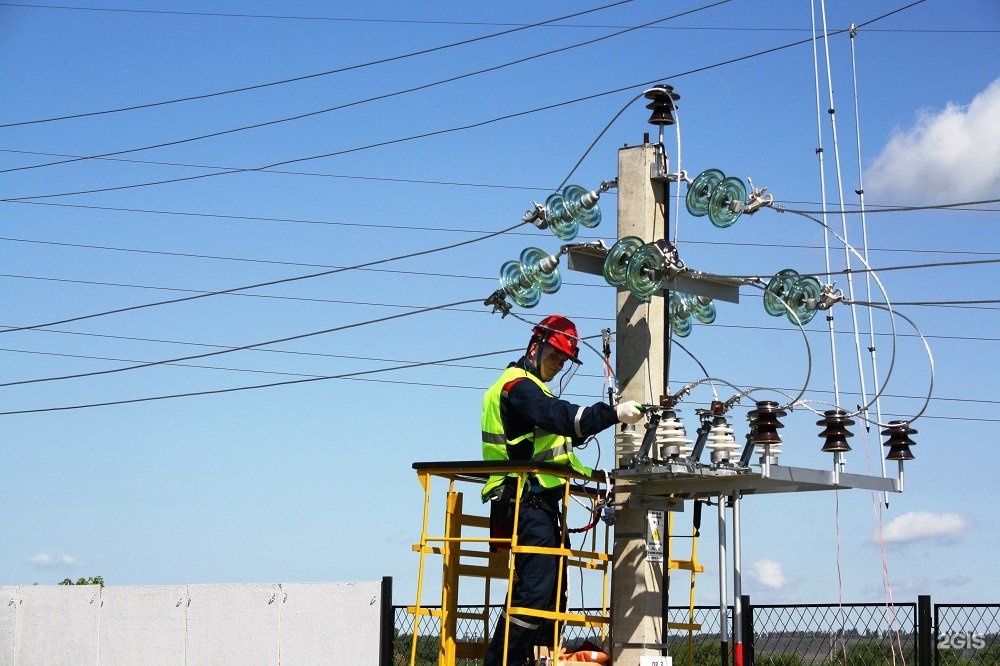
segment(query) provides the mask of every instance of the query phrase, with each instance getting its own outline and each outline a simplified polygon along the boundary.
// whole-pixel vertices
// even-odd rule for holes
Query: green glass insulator
[[[746,194],[746,187],[738,177],[728,177],[721,181],[712,191],[708,207],[708,216],[713,225],[720,228],[726,228],[733,225],[740,217],[745,206]]]
[[[708,208],[712,193],[716,186],[725,178],[725,174],[717,169],[708,169],[697,176],[688,187],[685,202],[688,212],[695,217],[705,216],[708,212]]]
[[[603,274],[608,284],[617,287],[625,286],[628,262],[634,252],[643,245],[643,240],[635,236],[627,236],[618,240],[608,253],[603,264]]]
[[[665,258],[659,247],[652,243],[644,245],[633,252],[628,262],[625,285],[632,295],[643,301],[648,301],[651,296],[663,287]]]
[[[542,263],[548,259],[548,254],[536,247],[528,247],[520,254],[520,262],[524,273],[531,283],[544,293],[552,294],[558,291],[562,283],[560,271],[557,267],[552,267],[548,273],[542,267]]]
[[[816,304],[820,302],[822,294],[822,286],[818,279],[812,276],[804,276],[797,279],[792,287],[787,300],[791,309],[786,314],[787,318],[794,324],[806,325],[814,318],[818,310]]]
[[[589,207],[583,206],[583,197],[589,193],[586,189],[578,185],[570,185],[564,188],[562,195],[564,202],[565,209],[569,214],[573,218],[582,226],[589,228],[598,226],[602,218],[601,210],[596,201]]]
[[[670,295],[668,307],[668,317],[672,332],[679,337],[686,337],[690,334],[692,327],[692,318],[690,312],[687,307],[688,303],[687,299],[688,295],[675,292]]]
[[[711,324],[716,320],[717,314],[716,306],[711,298],[693,296],[689,309],[694,317],[703,324]]]
[[[521,263],[516,261],[508,261],[503,264],[500,271],[500,285],[505,294],[518,305],[525,308],[533,308],[540,300],[540,291],[524,273]]]
[[[766,287],[763,302],[765,311],[770,315],[776,317],[785,316],[790,307],[785,304],[791,290],[799,276],[796,270],[790,269],[783,269],[773,276]]]
[[[545,209],[545,218],[554,234],[562,240],[567,241],[574,239],[577,236],[579,228],[579,222],[569,215],[566,209],[563,197],[558,193],[550,194],[546,200]]]

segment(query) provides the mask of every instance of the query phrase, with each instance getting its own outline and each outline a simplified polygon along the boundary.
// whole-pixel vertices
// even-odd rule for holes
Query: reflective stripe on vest
[[[530,379],[549,397],[554,397],[544,382],[521,368],[512,367],[505,370],[484,396],[482,419],[482,435],[483,459],[488,461],[509,460],[508,448],[526,440],[533,440],[532,461],[557,464],[581,474],[590,475],[593,471],[581,463],[573,451],[572,441],[569,437],[553,434],[537,428],[512,440],[506,439],[500,414],[500,403],[503,387],[515,379]],[[535,474],[536,482],[544,488],[555,488],[567,482],[563,477],[546,474]],[[484,486],[482,493],[485,502],[494,490],[503,483],[505,475],[491,475]]]

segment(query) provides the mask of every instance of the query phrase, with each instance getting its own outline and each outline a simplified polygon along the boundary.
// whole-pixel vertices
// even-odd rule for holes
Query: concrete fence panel
[[[182,665],[187,666],[229,664],[273,666],[349,663],[356,666],[379,666],[383,583],[379,582],[350,582],[346,583],[239,584],[122,587],[78,586],[44,586],[0,587],[0,666],[84,666]]]

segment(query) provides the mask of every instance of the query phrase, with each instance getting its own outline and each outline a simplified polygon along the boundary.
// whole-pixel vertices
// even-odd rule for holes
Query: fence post
[[[741,618],[742,630],[742,666],[754,666],[754,635],[753,608],[751,605],[749,595],[741,595],[741,606],[742,614]]]
[[[383,576],[381,583],[381,605],[380,612],[381,618],[379,660],[380,666],[391,666],[393,662],[395,627],[395,616],[392,601],[392,576]]]
[[[919,595],[917,606],[917,659],[918,666],[932,666],[932,656],[935,644],[934,637],[935,630],[932,623],[931,600],[930,595]]]

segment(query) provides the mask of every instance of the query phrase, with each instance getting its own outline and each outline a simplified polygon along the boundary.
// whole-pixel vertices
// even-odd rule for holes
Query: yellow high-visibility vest
[[[532,461],[558,464],[580,474],[591,475],[592,469],[582,464],[573,451],[572,439],[566,436],[553,434],[538,428],[531,432],[520,435],[509,441],[504,432],[500,411],[501,392],[506,384],[518,378],[527,378],[534,382],[547,396],[554,397],[545,383],[524,369],[515,366],[506,369],[484,395],[482,418],[482,441],[483,459],[487,461],[509,460],[508,448],[530,439],[533,443]],[[563,477],[540,473],[535,475],[538,484],[544,488],[555,488],[567,482]],[[516,476],[516,474],[503,475],[491,475],[484,486],[482,493],[483,501],[487,501],[493,490],[503,483],[505,476]]]

